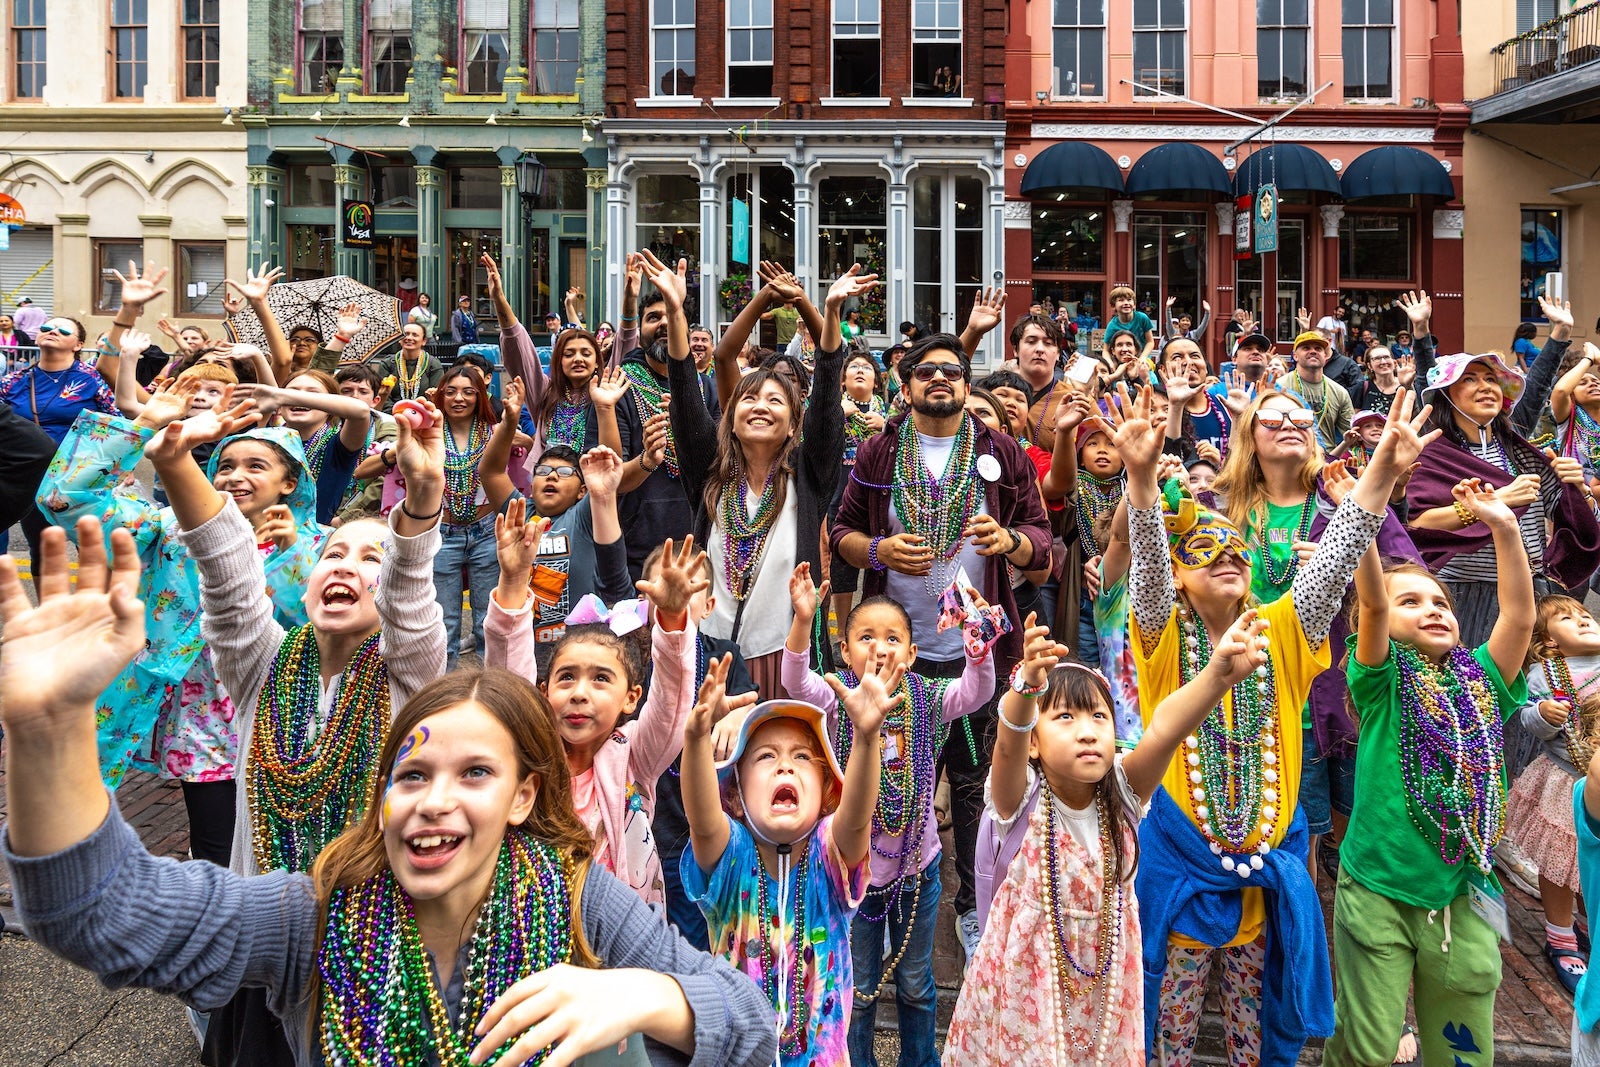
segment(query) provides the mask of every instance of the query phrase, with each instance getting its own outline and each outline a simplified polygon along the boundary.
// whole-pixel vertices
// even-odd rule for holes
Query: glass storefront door
[[[1308,298],[1306,260],[1305,219],[1280,216],[1278,223],[1278,251],[1238,261],[1236,272],[1236,301],[1238,306],[1248,310],[1260,328],[1276,341],[1292,343],[1297,331],[1296,315],[1300,307],[1311,307],[1306,302]],[[1272,307],[1272,317],[1264,316],[1263,309]],[[1321,316],[1313,313],[1313,320]]]
[[[957,173],[918,173],[913,180],[914,283],[912,320],[939,332],[958,332],[964,325],[982,284],[982,248],[986,197],[984,181],[976,175]]]
[[[1189,313],[1198,323],[1205,288],[1206,213],[1182,211],[1136,213],[1133,223],[1134,290],[1137,308],[1150,317],[1159,333],[1166,334],[1168,327],[1167,299],[1173,299],[1172,316]]]
[[[465,295],[472,297],[473,314],[480,320],[480,336],[484,329],[483,320],[488,320],[491,327],[495,317],[493,307],[488,295],[487,277],[479,261],[480,255],[487,253],[498,263],[501,258],[501,237],[499,229],[455,229],[447,232],[448,259],[447,268],[448,293],[445,300],[434,294],[434,305],[440,309],[441,332],[447,334],[448,313],[453,312],[460,296]]]

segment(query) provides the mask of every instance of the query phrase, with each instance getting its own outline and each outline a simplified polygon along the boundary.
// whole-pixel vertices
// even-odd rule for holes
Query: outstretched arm
[[[879,759],[858,759],[850,760],[846,768],[841,799],[831,826],[832,844],[847,867],[856,867],[868,858],[873,814],[877,806],[881,776],[881,764]],[[881,741],[881,727],[886,714],[897,702],[896,694],[905,672],[905,665],[883,662],[873,671],[863,671],[856,689],[848,689],[835,674],[826,677],[852,723],[857,751],[869,754],[878,753]]]
[[[507,471],[520,419],[523,400],[523,383],[519,377],[504,384],[502,391],[502,409],[500,421],[492,432],[480,458],[478,473],[480,484],[490,505],[497,510],[513,495],[515,488]]]
[[[1357,596],[1356,644],[1354,655],[1357,662],[1366,667],[1379,667],[1387,660],[1389,653],[1389,605],[1380,555],[1374,543],[1368,547],[1356,569],[1354,583]]]
[[[1013,817],[1025,797],[1031,736],[1038,719],[1037,695],[1020,694],[1008,684],[1000,700],[999,711],[1001,719],[994,743],[989,780],[991,800],[997,816],[1004,820]],[[1051,670],[1070,654],[1070,649],[1051,639],[1049,625],[1037,625],[1036,613],[1029,613],[1024,624],[1024,651],[1020,662],[1021,678],[1025,685],[1036,690],[1044,685]]]
[[[1549,403],[1551,414],[1556,423],[1565,423],[1571,415],[1574,391],[1584,375],[1591,372],[1600,358],[1600,350],[1591,342],[1585,342],[1583,354],[1570,370],[1557,381],[1551,394]]]
[[[981,290],[977,295],[967,323],[960,336],[963,347],[969,356],[974,356],[984,337],[1001,323],[1005,299],[1003,285]]]
[[[708,663],[706,676],[685,726],[684,745],[680,759],[680,785],[685,813],[690,829],[690,841],[697,866],[706,876],[715,870],[727,847],[731,834],[728,818],[722,809],[711,736],[715,707],[726,698],[725,686],[732,659],[731,653]]]

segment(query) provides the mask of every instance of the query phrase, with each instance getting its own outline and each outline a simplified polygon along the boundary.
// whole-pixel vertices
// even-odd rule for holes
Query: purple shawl
[[[1582,489],[1561,482],[1555,477],[1549,459],[1518,435],[1500,435],[1499,439],[1519,471],[1541,475],[1541,500],[1554,529],[1547,538],[1543,556],[1545,574],[1556,584],[1568,589],[1584,586],[1600,561],[1600,525]],[[1450,506],[1453,502],[1452,489],[1461,480],[1475,477],[1497,486],[1505,484],[1507,473],[1480,459],[1450,439],[1448,433],[1425,446],[1418,469],[1407,488],[1413,516],[1431,508]],[[1458,554],[1474,551],[1491,543],[1491,533],[1480,523],[1463,529],[1435,530],[1412,527],[1408,530],[1427,567],[1436,572]]]

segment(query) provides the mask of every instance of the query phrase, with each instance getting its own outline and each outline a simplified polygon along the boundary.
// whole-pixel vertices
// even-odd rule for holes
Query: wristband
[[[1020,734],[1027,734],[1033,731],[1038,722],[1039,716],[1039,710],[1036,702],[1033,706],[1033,716],[1026,724],[1018,725],[1009,721],[1002,711],[997,717],[1001,725],[1012,732]]]
[[[1048,687],[1048,678],[1036,687],[1030,686],[1026,683],[1023,671],[1023,665],[1020,661],[1013,669],[1010,681],[1011,690],[1021,696],[1029,698],[1034,698],[1045,692]]]
[[[397,456],[395,450],[391,449],[385,449],[381,454],[382,463],[386,469],[393,470],[397,464]]]
[[[1002,554],[1008,557],[1020,548],[1022,539],[1018,533],[1012,528],[1006,528],[1005,531],[1012,539],[1012,545]]]
[[[426,516],[419,516],[411,512],[405,500],[402,501],[400,507],[404,515],[418,522],[427,522],[436,519],[442,514],[444,505],[442,496],[440,504],[436,511]]]
[[[646,455],[642,452],[639,457],[640,465],[641,469],[647,474],[651,474],[660,469],[660,464],[653,466],[648,466],[646,460]]]
[[[334,338],[343,344],[347,345],[353,341],[353,336],[347,336],[341,333],[336,332]]]
[[[869,544],[868,560],[870,568],[874,571],[880,572],[887,569],[887,565],[880,560],[877,553],[878,545],[884,539],[883,535],[872,538]]]
[[[1458,500],[1453,502],[1453,507],[1464,528],[1468,527],[1480,521],[1479,517],[1470,511],[1461,501]]]

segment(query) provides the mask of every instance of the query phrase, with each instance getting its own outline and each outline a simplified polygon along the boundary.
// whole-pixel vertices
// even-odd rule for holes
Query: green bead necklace
[[[621,368],[623,374],[629,378],[633,385],[635,400],[642,424],[654,413],[667,411],[666,399],[667,391],[648,367],[639,363],[624,363]],[[672,478],[678,478],[680,469],[673,431],[669,421],[664,465]]]
[[[983,484],[975,470],[976,437],[973,417],[964,414],[944,471],[936,478],[930,475],[923,459],[919,435],[909,423],[901,426],[896,446],[895,479],[891,498],[906,532],[922,536],[934,555],[933,565],[923,581],[930,596],[938,596],[952,579],[967,520],[982,510]]]

